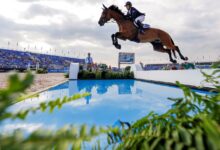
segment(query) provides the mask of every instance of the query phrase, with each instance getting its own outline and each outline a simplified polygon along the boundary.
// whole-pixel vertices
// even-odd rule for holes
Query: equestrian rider
[[[126,7],[128,11],[126,16],[127,18],[132,20],[134,22],[135,26],[137,26],[139,30],[140,33],[143,33],[144,31],[143,25],[142,23],[145,19],[145,15],[146,14],[142,13],[136,9],[137,8],[132,7],[132,3],[128,1],[127,3],[126,1],[125,7]]]

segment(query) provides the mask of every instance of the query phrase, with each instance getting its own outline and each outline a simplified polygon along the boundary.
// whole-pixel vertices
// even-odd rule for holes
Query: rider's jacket
[[[128,10],[128,12],[126,16],[127,17],[134,21],[137,17],[144,15],[146,14],[139,12],[136,8],[132,7]]]

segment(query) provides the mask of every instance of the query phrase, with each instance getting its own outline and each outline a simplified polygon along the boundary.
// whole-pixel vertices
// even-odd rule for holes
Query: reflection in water
[[[96,94],[101,95],[108,93],[108,90],[115,85],[118,90],[118,92],[116,92],[120,95],[127,94],[132,94],[131,90],[134,85],[135,80],[123,80],[127,83],[125,85],[124,82],[119,82],[116,80],[109,80],[105,81],[97,80],[92,80],[88,82],[89,81],[83,80],[73,80],[69,81],[69,96],[71,96],[77,93],[87,92],[89,93],[93,93],[93,89]],[[86,99],[86,104],[89,104],[92,98],[92,94],[91,96],[88,96],[84,99]]]
[[[136,94],[138,95],[142,95],[143,94],[143,90],[139,88],[136,88]]]
[[[91,95],[86,97],[85,96],[86,102],[86,104],[89,104],[92,97]]]

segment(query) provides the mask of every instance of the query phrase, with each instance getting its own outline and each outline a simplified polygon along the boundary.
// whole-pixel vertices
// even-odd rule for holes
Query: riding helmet
[[[132,6],[132,4],[129,0],[128,2],[126,2],[125,6]]]

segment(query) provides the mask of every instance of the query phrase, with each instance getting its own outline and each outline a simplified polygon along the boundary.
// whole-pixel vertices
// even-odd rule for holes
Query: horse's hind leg
[[[176,55],[175,51],[177,51],[181,58],[181,59],[186,60],[186,59],[180,52],[179,48],[176,46],[175,45],[175,44],[171,37],[167,34],[165,35],[167,36],[162,36],[161,39],[162,44],[167,47],[165,48],[168,49],[168,53],[171,58],[172,56],[172,52],[175,58],[177,58]]]
[[[176,50],[172,50],[172,52],[175,58],[177,59],[177,57],[175,51]]]
[[[165,49],[169,56],[171,62],[173,63],[177,63],[177,61],[172,58],[172,53],[170,49]]]
[[[168,53],[170,61],[173,63],[177,63],[177,61],[172,58],[172,51],[169,49],[165,49],[162,44],[161,42],[151,42],[151,44],[152,44],[155,51],[163,52],[164,53]]]
[[[175,49],[177,51],[179,55],[182,60],[188,60],[188,58],[183,56],[179,49],[179,47],[175,45],[175,44],[172,38],[170,38],[170,40],[169,44],[171,44],[172,43],[172,47],[175,47],[173,48],[172,49],[173,52],[174,54],[175,57]],[[171,42],[171,43],[170,43],[170,42]]]
[[[188,57],[184,57],[180,51],[179,47],[177,46],[175,46],[175,49],[178,53],[181,59],[187,61],[188,59]]]

